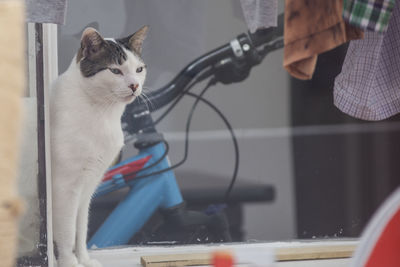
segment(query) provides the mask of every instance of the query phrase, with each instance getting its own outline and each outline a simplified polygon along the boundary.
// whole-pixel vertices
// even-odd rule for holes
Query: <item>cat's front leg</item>
[[[78,261],[78,260],[74,253],[76,227],[76,222],[79,199],[79,193],[73,190],[64,189],[62,185],[59,185],[59,180],[55,183],[53,183],[53,226],[54,238],[58,254],[57,261],[58,267],[83,267]]]
[[[78,258],[79,263],[80,263],[86,267],[100,267],[103,265],[95,259],[91,259],[88,253],[87,246],[87,237],[88,219],[88,215],[91,198],[92,192],[85,192],[81,203],[78,211],[77,226],[76,250],[76,254]]]
[[[57,267],[86,267],[78,262],[77,258],[71,252],[71,255],[60,257],[57,260]]]

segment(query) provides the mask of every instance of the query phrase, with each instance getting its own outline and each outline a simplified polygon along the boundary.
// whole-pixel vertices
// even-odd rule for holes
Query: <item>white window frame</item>
[[[37,103],[37,111],[38,153],[37,157],[38,165],[38,170],[39,206],[39,211],[42,218],[40,227],[39,244],[37,254],[31,257],[27,257],[26,262],[19,263],[23,266],[26,264],[30,265],[50,266],[54,266],[51,210],[51,178],[50,147],[49,106],[49,95],[51,84],[58,75],[57,46],[57,26],[53,24],[27,23],[28,65],[28,74],[29,92],[26,93],[31,97],[36,97]]]

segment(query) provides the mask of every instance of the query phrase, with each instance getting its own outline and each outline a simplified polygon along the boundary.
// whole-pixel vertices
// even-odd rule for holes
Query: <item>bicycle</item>
[[[217,107],[202,97],[210,87],[218,82],[226,84],[243,81],[250,73],[251,68],[261,63],[268,53],[283,47],[283,14],[278,17],[278,27],[260,30],[253,34],[243,33],[229,43],[222,46],[198,58],[184,68],[170,83],[148,95],[150,106],[135,102],[128,106],[122,118],[123,130],[130,139],[135,138],[134,146],[139,150],[139,154],[117,164],[109,169],[93,196],[97,198],[124,187],[130,187],[129,193],[116,207],[88,242],[88,248],[100,248],[127,244],[133,235],[138,232],[156,210],[161,209],[167,225],[181,229],[190,229],[195,232],[198,226],[204,226],[207,230],[212,242],[227,242],[231,241],[228,222],[223,211],[224,205],[211,206],[205,213],[187,210],[175,177],[173,169],[184,163],[188,154],[188,139],[191,119],[197,104],[201,101],[211,107],[223,120],[230,131],[235,148],[235,167],[232,179],[225,195],[225,200],[228,200],[236,179],[238,168],[238,146],[232,127]],[[155,127],[176,105],[186,95],[196,98],[188,117],[186,128],[185,151],[183,159],[176,164],[171,166],[167,158],[169,147],[167,142]],[[197,95],[189,91],[196,83],[209,79],[205,88]],[[154,121],[150,113],[172,103],[160,117]]]

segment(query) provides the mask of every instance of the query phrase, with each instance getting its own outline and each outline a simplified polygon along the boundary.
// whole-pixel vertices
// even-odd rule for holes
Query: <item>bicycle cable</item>
[[[124,175],[126,176],[131,176],[136,174],[144,170],[149,169],[153,167],[162,161],[167,155],[169,151],[169,144],[166,140],[162,140],[162,141],[166,146],[166,150],[160,158],[156,161],[150,165],[142,169],[132,172]],[[159,120],[163,119],[176,105],[179,101],[185,94],[187,92],[195,85],[197,81],[195,81],[189,85],[182,93],[178,100],[173,103],[159,118]],[[146,174],[146,176],[143,175],[139,177],[131,177],[136,179],[140,178],[144,178],[153,175],[157,174],[170,170],[171,167],[155,172],[148,174]],[[175,168],[182,164],[186,160],[187,156],[187,154],[182,161],[175,165],[179,165],[173,167]],[[131,179],[130,177],[127,178]]]
[[[227,202],[229,198],[231,192],[236,181],[238,172],[239,162],[239,149],[237,139],[234,132],[232,127],[228,120],[220,110],[212,103],[206,99],[202,98],[200,99],[210,107],[218,114],[225,124],[231,135],[234,146],[235,156],[234,171],[228,188],[225,194],[225,201]],[[184,93],[186,94],[193,97],[197,97],[199,95],[189,92]]]
[[[187,86],[180,94],[170,106],[154,121],[154,125],[156,125],[168,115],[172,110],[182,99],[186,92],[189,92],[192,88],[195,85],[205,79],[211,75],[213,69],[212,67],[208,67],[195,76],[193,79]]]
[[[228,201],[232,190],[237,178],[239,162],[239,151],[237,139],[233,130],[233,129],[228,120],[222,112],[212,103],[206,99],[202,97],[212,84],[216,84],[211,79],[209,82],[200,94],[196,94],[189,92],[195,83],[190,84],[183,92],[179,99],[173,103],[163,115],[159,117],[159,121],[165,117],[176,105],[181,99],[185,95],[187,95],[196,98],[196,100],[192,107],[192,108],[187,120],[185,136],[185,150],[183,159],[179,162],[167,168],[151,173],[131,178],[139,179],[148,177],[154,175],[160,174],[167,171],[171,170],[183,164],[187,159],[189,147],[189,134],[192,117],[195,109],[199,101],[203,102],[213,109],[220,117],[225,124],[231,135],[234,146],[235,156],[234,171],[229,185],[224,197],[226,202]],[[163,143],[166,145],[166,150],[160,158],[156,161],[150,165],[140,170],[126,174],[126,176],[131,176],[137,173],[155,166],[163,160],[167,156],[169,149],[169,145],[167,141],[163,139]]]
[[[195,80],[190,84],[189,84],[187,88],[181,93],[169,107],[154,121],[154,125],[156,125],[168,115],[172,110],[180,101],[183,97],[185,92],[189,91],[197,82],[197,80]]]
[[[147,174],[142,175],[135,177],[135,179],[139,179],[148,177],[154,175],[160,174],[165,172],[176,168],[183,164],[187,159],[189,147],[189,137],[190,127],[194,111],[202,97],[209,88],[213,85],[215,85],[217,80],[213,77],[214,78],[211,78],[207,84],[203,89],[200,94],[196,96],[196,99],[189,113],[186,125],[185,134],[185,146],[184,155],[181,161],[167,168]]]
[[[198,81],[196,78],[192,83],[191,83],[183,90],[182,95],[179,96],[167,109],[162,115],[153,122],[154,124],[155,125],[161,121],[165,116],[169,114],[169,113],[178,103],[184,95],[184,93],[189,91]],[[131,176],[136,174],[141,171],[149,169],[155,166],[159,163],[168,155],[169,149],[169,144],[166,140],[162,140],[166,147],[166,150],[160,158],[156,161],[150,165],[146,167],[136,171],[125,174],[127,176]],[[138,177],[134,178],[137,179]],[[167,171],[167,170],[168,169],[164,170]]]

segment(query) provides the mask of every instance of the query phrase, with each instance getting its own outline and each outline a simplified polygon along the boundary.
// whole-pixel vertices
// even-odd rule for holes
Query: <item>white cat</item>
[[[59,267],[102,266],[99,262],[90,258],[86,246],[88,218],[88,211],[91,198],[104,173],[118,153],[123,145],[123,136],[120,119],[126,105],[140,95],[146,75],[146,66],[140,56],[143,42],[149,27],[145,26],[129,37],[121,39],[105,39],[93,28],[84,29],[81,40],[81,47],[67,70],[56,80],[52,89],[50,110],[51,134],[53,218],[54,239],[58,256],[57,261]]]

